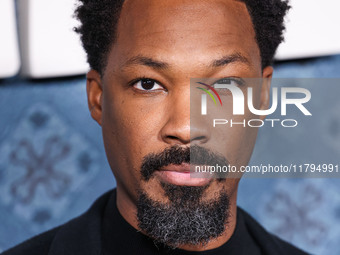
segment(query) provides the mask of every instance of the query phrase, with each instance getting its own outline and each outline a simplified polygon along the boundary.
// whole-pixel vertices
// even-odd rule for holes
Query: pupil
[[[142,83],[141,85],[143,89],[147,90],[151,90],[154,86],[154,84],[155,82],[151,80],[142,80],[141,83]]]

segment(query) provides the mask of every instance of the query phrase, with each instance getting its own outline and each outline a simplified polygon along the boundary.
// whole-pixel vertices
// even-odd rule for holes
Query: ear
[[[271,81],[273,73],[273,68],[272,66],[268,66],[263,69],[262,76],[263,82],[262,80],[261,97],[261,102],[260,109],[262,110],[266,110],[269,108],[270,98],[270,91]],[[263,120],[267,117],[264,115],[259,117],[261,118],[259,119]]]
[[[92,117],[100,126],[102,123],[102,94],[103,90],[102,87],[102,83],[100,74],[96,71],[94,70],[90,70],[87,74],[86,79],[87,77],[87,90],[88,106]]]

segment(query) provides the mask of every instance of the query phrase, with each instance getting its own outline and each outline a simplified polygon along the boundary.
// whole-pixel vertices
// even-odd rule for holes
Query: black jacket
[[[91,207],[87,212],[65,224],[37,236],[1,254],[3,255],[88,255],[102,255],[101,244],[101,228],[103,212],[110,197],[116,190],[113,190],[100,197]],[[254,220],[251,216],[238,207],[238,213],[242,213],[249,231],[251,235],[260,246],[263,254],[274,255],[304,255],[305,253],[275,236],[269,233]]]

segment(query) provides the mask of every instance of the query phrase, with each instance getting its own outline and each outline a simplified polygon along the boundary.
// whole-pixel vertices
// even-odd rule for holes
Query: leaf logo
[[[217,104],[217,103],[213,95],[209,90],[213,91],[213,92],[217,97],[222,107],[223,105],[221,99],[219,95],[215,89],[211,86],[202,82],[197,82],[197,83],[205,86],[209,89],[200,88],[202,87],[197,87],[197,89],[199,89],[205,92],[211,97],[215,104],[216,106]]]

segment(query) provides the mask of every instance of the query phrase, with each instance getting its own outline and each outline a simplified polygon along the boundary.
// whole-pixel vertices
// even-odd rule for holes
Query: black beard
[[[217,198],[209,201],[201,201],[202,195],[209,185],[201,187],[187,186],[179,186],[161,183],[166,195],[169,199],[169,203],[163,204],[149,198],[144,192],[140,192],[137,207],[138,227],[149,236],[154,239],[156,243],[161,243],[173,248],[176,248],[181,245],[205,245],[211,240],[216,238],[222,235],[228,222],[229,215],[230,199],[226,192],[223,190],[219,193]]]

